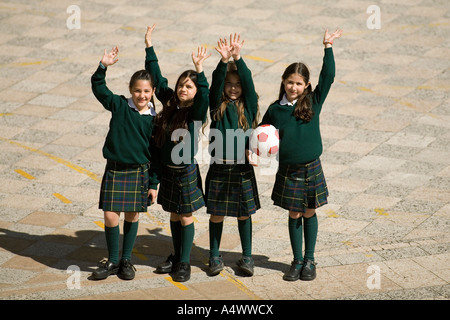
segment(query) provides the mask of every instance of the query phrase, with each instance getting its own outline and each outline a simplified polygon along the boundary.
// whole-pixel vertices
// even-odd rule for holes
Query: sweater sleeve
[[[220,60],[216,68],[213,72],[212,77],[212,81],[210,89],[209,97],[210,105],[210,113],[213,114],[220,105],[223,92],[226,75],[227,67],[227,63],[225,63]]]
[[[331,47],[324,49],[324,55],[322,68],[319,77],[318,84],[314,90],[313,95],[314,103],[319,105],[320,109],[325,100],[333,82],[334,82],[335,72],[335,66],[334,55]]]
[[[241,56],[239,60],[235,61],[237,68],[241,84],[245,102],[245,106],[248,112],[253,116],[252,120],[256,117],[258,110],[258,99],[253,81],[251,72],[244,61]],[[251,123],[248,124],[251,125]]]
[[[145,49],[146,53],[145,65],[145,69],[151,74],[152,78],[155,82],[156,91],[155,94],[158,100],[164,104],[171,98],[173,94],[173,90],[168,87],[168,80],[164,77],[162,75],[156,54],[154,50],[153,46]]]
[[[197,92],[195,95],[191,113],[192,120],[202,121],[203,124],[206,120],[209,103],[209,91],[207,79],[203,71],[197,75]]]
[[[106,68],[104,69],[99,66],[92,76],[91,79],[91,85],[92,91],[97,100],[102,104],[104,108],[110,111],[114,111],[116,104],[114,102],[118,97],[111,92],[106,85]]]

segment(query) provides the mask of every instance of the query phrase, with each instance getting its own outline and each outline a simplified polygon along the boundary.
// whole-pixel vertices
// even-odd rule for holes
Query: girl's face
[[[152,97],[154,93],[154,89],[151,84],[150,81],[146,80],[136,80],[132,87],[130,89],[132,100],[135,105],[139,111],[144,111],[148,109],[148,104],[151,100]]]
[[[193,100],[197,92],[197,88],[194,82],[188,77],[185,78],[180,80],[177,89],[176,88],[178,98],[181,104],[183,105]]]
[[[309,82],[307,83],[306,84],[304,78],[300,74],[294,73],[284,80],[283,81],[284,87],[286,94],[287,99],[291,102],[292,102],[298,98],[310,84]]]
[[[234,101],[235,100],[236,100],[240,97],[242,93],[242,89],[239,76],[235,74],[229,73],[228,73],[225,80],[224,91],[225,95],[230,99]]]

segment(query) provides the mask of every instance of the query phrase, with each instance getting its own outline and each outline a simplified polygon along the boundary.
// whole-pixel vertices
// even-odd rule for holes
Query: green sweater
[[[227,140],[227,129],[232,129],[231,132],[236,133],[235,129],[244,129],[239,125],[237,109],[234,102],[229,102],[226,107],[222,119],[218,121],[213,120],[213,116],[221,105],[227,71],[227,64],[220,60],[212,76],[212,82],[210,90],[210,101],[211,129],[217,129],[221,134],[223,141],[223,150],[217,150],[220,146],[215,144],[210,156],[230,160],[242,160],[245,156],[245,149],[248,145],[249,134],[235,134],[233,140]],[[242,91],[242,95],[244,103],[244,113],[250,129],[253,121],[257,115],[258,109],[258,99],[250,71],[242,58],[235,62],[240,80]],[[212,139],[211,144],[214,144],[214,140]],[[227,148],[228,143],[231,145]]]
[[[93,94],[106,110],[110,111],[112,115],[109,125],[109,130],[103,148],[103,155],[105,159],[118,162],[125,164],[145,164],[152,160],[150,149],[154,117],[151,115],[142,115],[137,111],[129,106],[128,101],[125,97],[113,94],[105,84],[106,70],[99,66],[91,78],[91,82]],[[158,182],[155,174],[152,174],[151,188],[155,189]]]
[[[313,118],[309,123],[296,118],[293,114],[295,106],[281,105],[279,100],[270,105],[263,118],[261,124],[271,124],[279,130],[280,141],[279,154],[279,162],[282,164],[297,164],[310,162],[318,158],[322,153],[323,149],[319,123],[319,116],[326,97],[334,80],[335,74],[335,63],[332,48],[326,48],[324,51],[323,65],[321,70],[318,83],[311,95],[312,100]]]
[[[209,101],[208,98],[209,93],[208,84],[205,74],[202,72],[197,74],[197,92],[194,98],[193,106],[190,109],[187,125],[190,136],[190,140],[183,139],[183,141],[178,143],[173,142],[169,133],[166,133],[165,144],[161,147],[160,158],[161,164],[166,165],[184,166],[195,162],[194,157],[198,149],[199,137],[199,130],[202,124],[206,122],[207,113]],[[162,76],[156,54],[153,47],[146,48],[146,53],[145,68],[152,76],[155,83],[157,98],[164,106],[174,94],[174,90],[169,87],[167,79]],[[182,164],[172,160],[172,152],[174,148],[178,148],[174,151],[178,158],[182,160]],[[190,154],[185,156],[184,152],[188,150]],[[195,122],[200,126],[195,126]]]

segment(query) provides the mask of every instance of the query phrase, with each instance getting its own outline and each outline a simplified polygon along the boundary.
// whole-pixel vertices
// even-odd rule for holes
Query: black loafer
[[[105,279],[110,275],[114,275],[118,273],[119,268],[119,264],[115,264],[108,260],[105,260],[100,262],[98,267],[92,274],[93,278],[96,280],[101,280]]]
[[[174,263],[174,257],[171,253],[164,263],[158,265],[155,272],[161,274],[173,272],[172,271]]]
[[[288,281],[295,281],[299,279],[302,270],[302,266],[303,262],[301,261],[295,260],[293,261],[292,261],[290,269],[284,274],[283,279],[283,280]]]
[[[248,257],[244,256],[237,262],[237,266],[244,272],[249,276],[253,276],[254,272],[254,261],[252,257]]]
[[[132,263],[128,260],[126,259],[124,259],[120,261],[119,270],[118,274],[119,278],[123,279],[124,280],[130,280],[134,279],[136,270]]]
[[[300,278],[300,280],[306,281],[310,281],[315,279],[316,277],[316,264],[314,261],[307,259],[305,259],[304,262],[303,267],[301,271]]]
[[[191,272],[191,268],[189,263],[181,262],[174,267],[174,271],[171,274],[172,280],[176,282],[184,282],[189,280],[190,278]]]
[[[210,257],[209,260],[209,274],[210,276],[214,276],[218,274],[222,271],[224,267],[224,263],[221,255],[217,257]]]

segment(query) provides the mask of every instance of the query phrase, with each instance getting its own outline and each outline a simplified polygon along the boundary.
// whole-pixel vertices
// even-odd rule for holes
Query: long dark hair
[[[296,118],[308,122],[312,119],[313,115],[311,94],[312,92],[311,85],[308,85],[305,89],[303,93],[299,96],[293,113]],[[303,77],[306,84],[308,84],[310,80],[310,74],[309,69],[305,63],[297,62],[293,63],[287,67],[282,76],[282,82],[280,87],[279,96],[279,102],[282,98],[285,93],[284,82],[291,74],[298,74]]]
[[[159,112],[155,119],[156,128],[154,136],[157,146],[160,147],[164,144],[167,132],[170,136],[174,130],[182,128],[187,129],[187,124],[190,120],[190,111],[193,104],[193,100],[188,102],[187,106],[180,106],[180,101],[177,94],[177,89],[181,82],[190,79],[195,85],[198,90],[197,79],[197,72],[193,70],[185,70],[179,77],[176,83],[175,89],[171,97],[166,101],[162,101],[163,108],[161,112]]]
[[[154,88],[154,82],[153,78],[149,72],[145,70],[138,70],[140,71],[136,71],[132,76],[129,82],[129,89],[131,93],[131,91],[137,80],[144,80],[149,81],[152,88]],[[153,105],[154,107],[155,105],[154,100],[154,96],[152,96],[151,101]]]

